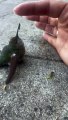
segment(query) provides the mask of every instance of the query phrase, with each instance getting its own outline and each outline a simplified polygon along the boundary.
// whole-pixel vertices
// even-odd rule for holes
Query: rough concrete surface
[[[19,23],[21,23],[21,29],[19,33],[19,36],[23,41],[24,42],[26,51],[24,61],[25,59],[25,63],[21,65],[18,66],[12,82],[12,83],[8,85],[6,90],[7,91],[3,90],[3,86],[8,74],[8,68],[0,68],[0,120],[68,120],[68,67],[63,63],[54,49],[46,42],[45,43],[42,37],[42,31],[37,29],[34,25],[33,22],[25,20],[25,19],[16,15],[12,12],[13,7],[20,3],[24,1],[22,0],[0,0],[0,49],[1,51],[3,47],[8,44],[9,41],[12,36],[15,36],[17,28]],[[49,76],[51,72],[54,72],[54,76],[51,78],[49,78]]]

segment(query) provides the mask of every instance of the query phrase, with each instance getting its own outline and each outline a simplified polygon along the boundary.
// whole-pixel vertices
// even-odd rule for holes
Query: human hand
[[[26,2],[21,4],[14,8],[14,12],[19,15],[22,16],[26,16],[27,19],[34,21],[36,21],[36,26],[39,28],[44,30],[44,34],[43,35],[44,39],[48,41],[57,51],[59,55],[65,64],[68,65],[68,3],[60,1],[47,0],[43,0],[43,1]]]

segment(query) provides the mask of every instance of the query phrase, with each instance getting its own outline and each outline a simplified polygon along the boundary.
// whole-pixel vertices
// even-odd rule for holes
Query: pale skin
[[[59,55],[65,64],[68,65],[68,1],[67,3],[65,2],[53,0],[40,0],[42,1],[26,2],[22,3],[14,8],[14,12],[18,15],[23,16],[27,16],[25,17],[29,20],[36,21],[35,24],[37,28],[38,26],[38,28],[43,30],[44,31],[43,35],[44,39],[48,41],[57,51]]]

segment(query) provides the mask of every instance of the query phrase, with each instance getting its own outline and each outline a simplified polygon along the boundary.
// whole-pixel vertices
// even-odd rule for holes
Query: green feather
[[[8,65],[9,61],[10,61],[11,57],[12,54],[17,52],[17,50],[15,46],[11,46],[7,45],[8,46],[5,46],[1,52],[0,59],[0,66],[4,65]]]

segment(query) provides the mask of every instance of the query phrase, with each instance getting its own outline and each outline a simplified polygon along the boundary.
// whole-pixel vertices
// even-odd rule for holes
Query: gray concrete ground
[[[9,42],[10,38],[16,34],[16,32],[19,22],[21,23],[21,29],[19,33],[19,35],[24,42],[26,51],[25,56],[25,62],[24,66],[23,64],[18,66],[17,69],[16,73],[13,79],[13,82],[8,86],[6,91],[3,90],[3,85],[7,77],[8,73],[8,68],[0,68],[0,120],[68,120],[68,68],[60,59],[58,55],[54,49],[46,42],[43,41],[42,35],[42,31],[37,29],[33,24],[33,22],[28,21],[21,17],[17,16],[14,14],[13,14],[12,10],[14,7],[15,6],[20,3],[24,1],[22,0],[0,0],[0,49],[1,49]],[[49,74],[53,71],[55,76],[49,79]]]

